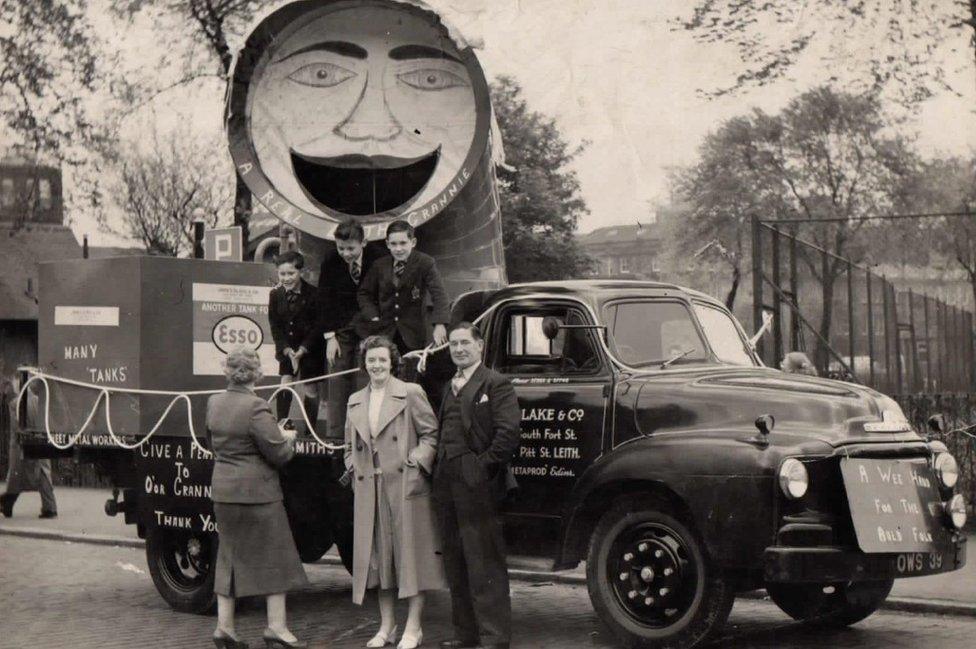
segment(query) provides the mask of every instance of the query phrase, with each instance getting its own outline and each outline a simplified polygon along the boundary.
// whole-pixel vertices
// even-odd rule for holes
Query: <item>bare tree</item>
[[[193,222],[200,215],[209,228],[230,221],[234,191],[229,159],[219,142],[202,143],[187,134],[178,132],[154,138],[153,146],[139,149],[133,146],[120,155],[117,197],[123,212],[121,228],[112,228],[110,224],[104,224],[108,230],[140,240],[150,253],[177,257],[193,249]]]
[[[172,19],[185,26],[185,31],[180,30],[170,49],[170,57],[179,69],[177,79],[160,87],[131,88],[135,105],[140,105],[161,93],[204,77],[228,78],[233,58],[230,43],[232,38],[241,36],[258,9],[275,4],[268,0],[112,0],[112,6],[117,15],[130,20],[139,14],[150,13],[155,22]],[[235,172],[236,180],[234,202],[234,223],[242,228],[245,250],[248,242],[248,222],[252,209],[252,195],[242,179]],[[197,47],[203,46],[203,57]]]
[[[785,77],[802,58],[812,56],[827,73],[823,83],[836,83],[844,73],[860,84],[859,91],[892,91],[892,98],[911,108],[940,91],[953,90],[948,75],[965,38],[968,46],[970,62],[976,61],[976,0],[767,0],[761,3],[742,0],[697,0],[692,16],[676,23],[678,27],[689,31],[697,41],[708,43],[726,43],[733,46],[742,62],[741,70],[732,85],[709,90],[705,94],[716,96],[765,85]]]

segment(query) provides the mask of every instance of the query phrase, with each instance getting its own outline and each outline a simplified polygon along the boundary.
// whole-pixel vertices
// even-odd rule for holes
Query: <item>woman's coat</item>
[[[394,517],[394,551],[399,598],[410,597],[426,590],[446,588],[439,539],[432,510],[430,477],[436,455],[437,419],[420,386],[391,377],[386,387],[375,436],[370,430],[368,413],[370,396],[370,386],[351,395],[348,404],[345,432],[345,462],[347,469],[352,469],[351,483],[355,493],[354,517],[353,601],[361,605],[365,592],[373,546],[376,505],[376,484],[373,452],[377,451],[378,465]]]

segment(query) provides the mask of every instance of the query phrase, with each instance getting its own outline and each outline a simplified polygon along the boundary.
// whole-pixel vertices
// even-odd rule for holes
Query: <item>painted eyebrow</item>
[[[325,41],[306,46],[280,58],[274,63],[279,63],[295,56],[312,51],[325,51],[348,57],[365,60],[368,56],[367,51],[360,46],[350,42],[338,41]]]
[[[404,45],[392,49],[388,54],[391,59],[396,60],[404,60],[430,58],[437,59],[446,59],[463,65],[462,61],[456,57],[441,49],[434,47],[422,45]]]

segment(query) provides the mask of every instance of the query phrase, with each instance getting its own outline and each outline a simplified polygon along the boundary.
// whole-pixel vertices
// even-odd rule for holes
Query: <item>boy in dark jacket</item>
[[[427,319],[425,298],[428,294],[432,302],[433,340],[439,346],[447,341],[446,326],[450,318],[448,298],[434,259],[428,255],[414,249],[417,242],[413,227],[402,219],[388,225],[386,241],[391,257],[374,264],[360,286],[358,297],[361,310],[361,335],[381,334],[390,337],[397,345],[402,353],[423,348],[427,343]]]
[[[320,315],[319,328],[325,339],[325,352],[329,374],[357,367],[361,339],[357,331],[359,316],[358,291],[363,279],[377,260],[386,256],[378,241],[367,246],[363,226],[356,221],[348,220],[338,225],[334,233],[335,246],[326,250],[320,269],[318,295]],[[364,376],[352,374],[330,379],[322,384],[321,396],[328,398],[328,436],[340,439],[344,437],[344,421],[348,398],[359,381],[364,385]]]
[[[275,261],[277,268],[279,283],[269,294],[269,318],[282,383],[324,374],[323,340],[319,328],[319,309],[316,288],[302,278],[301,273],[304,266],[304,258],[299,252],[289,251],[278,256]],[[310,420],[315,423],[318,411],[318,403],[314,386],[306,385],[296,388],[297,393],[305,395],[303,401]],[[291,392],[283,391],[277,397],[277,416],[279,420],[287,419],[292,401]]]

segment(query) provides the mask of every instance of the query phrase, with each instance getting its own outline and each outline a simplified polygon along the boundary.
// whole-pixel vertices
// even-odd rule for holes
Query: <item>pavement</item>
[[[140,549],[0,535],[0,649],[40,647],[47,649],[186,649],[210,647],[215,617],[173,612],[155,592]],[[794,622],[770,602],[738,598],[727,623],[705,647],[711,649],[962,649],[972,646],[976,631],[976,617],[929,615],[897,611],[880,611],[849,629],[819,630]],[[592,609],[585,586],[516,580],[511,583],[513,649],[623,649]],[[308,641],[311,649],[360,649],[378,628],[377,604],[371,593],[362,607],[352,604],[349,575],[339,566],[315,564],[305,566],[310,585],[287,596],[288,625],[298,637]],[[429,592],[423,618],[424,649],[432,649],[452,635],[449,593]],[[237,602],[236,633],[255,648],[265,646],[259,641],[266,622],[264,601],[245,597]],[[406,613],[405,602],[397,603],[397,618],[402,626]]]
[[[0,535],[6,535],[143,549],[144,543],[137,535],[135,525],[125,525],[122,516],[110,517],[104,513],[103,505],[111,495],[111,490],[69,487],[58,487],[56,491],[59,516],[55,519],[37,519],[41,499],[36,491],[22,494],[16,504],[13,518],[0,518]],[[959,571],[923,577],[897,579],[892,593],[884,605],[885,609],[953,615],[976,615],[976,533],[968,537],[968,564]],[[582,567],[569,571],[551,572],[547,560],[527,557],[509,557],[510,573],[513,579],[527,582],[585,585],[585,574]],[[326,565],[340,563],[333,550],[319,562]],[[745,597],[763,598],[764,591],[757,591]],[[0,482],[0,494],[5,490],[5,483]]]

